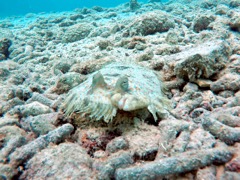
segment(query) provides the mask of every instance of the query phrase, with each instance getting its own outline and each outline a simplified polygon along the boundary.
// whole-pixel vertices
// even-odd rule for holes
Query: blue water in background
[[[109,7],[114,7],[121,4],[129,2],[131,0],[0,0],[0,17],[12,16],[19,15],[23,15],[29,13],[51,12],[69,11],[78,8],[88,7],[89,8],[94,6]],[[148,3],[148,0],[138,0],[138,2]],[[166,0],[161,1],[164,2],[168,0]]]

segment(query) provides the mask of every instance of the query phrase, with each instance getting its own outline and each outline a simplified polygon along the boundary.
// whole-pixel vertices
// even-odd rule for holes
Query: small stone
[[[29,99],[28,99],[26,103],[28,103],[28,104],[32,102],[36,101],[43,104],[44,105],[49,106],[50,107],[53,103],[53,101],[48,98],[42,94],[41,94],[34,92],[31,98]]]
[[[96,158],[102,158],[107,157],[107,153],[106,152],[102,150],[97,150],[99,151],[95,151],[93,155],[95,159]]]
[[[134,153],[135,159],[140,160],[152,160],[155,158],[157,151],[159,148],[159,142],[161,138],[160,135],[161,135],[160,132],[157,127],[151,126],[142,122],[141,123],[135,124],[135,128],[125,134],[124,137],[128,143],[128,148],[130,151],[130,152]]]
[[[227,171],[220,177],[220,180],[236,180],[240,179],[240,175],[239,172],[235,172]]]
[[[11,40],[10,40],[6,38],[2,38],[4,39],[0,39],[0,54],[2,54],[6,57],[4,59],[9,57],[10,51],[9,53],[9,48],[11,45]]]
[[[5,117],[0,118],[0,128],[4,126],[15,125],[19,126],[20,125],[18,121],[18,119],[9,118],[5,116]]]
[[[26,142],[26,137],[25,139],[26,134],[24,130],[23,130],[17,126],[12,126],[8,125],[0,128],[0,148],[1,146],[0,153],[0,162],[5,162],[7,159],[9,154],[14,151],[17,147],[24,145]]]
[[[60,23],[59,22],[59,27],[66,27],[71,26],[75,23],[71,21],[65,21]]]
[[[185,92],[190,90],[191,91],[197,92],[198,90],[198,86],[196,84],[192,83],[188,83],[184,86],[183,91]]]
[[[13,167],[9,164],[0,163],[0,179],[4,180],[7,179],[14,179],[14,177],[18,174],[18,170],[17,169]]]
[[[33,131],[37,136],[46,134],[51,131],[55,129],[56,127],[53,125],[57,123],[58,117],[58,113],[47,113],[49,114],[45,114],[34,116],[30,116],[25,119],[23,119],[21,120],[21,124],[22,128],[28,131]]]
[[[153,51],[149,50],[143,53],[137,58],[139,62],[143,61],[147,61],[152,59],[154,56],[154,55]]]
[[[65,18],[66,17],[57,17],[55,18],[49,22],[53,23],[58,23],[62,22]]]
[[[232,31],[240,32],[240,13],[236,13],[231,19],[229,24]]]
[[[167,56],[163,59],[168,63],[166,63],[169,67],[171,70],[173,66],[174,68],[174,74],[181,78],[185,79],[189,79],[191,82],[195,82],[197,79],[201,79],[202,78],[207,79],[218,72],[225,67],[225,65],[228,61],[228,57],[230,53],[230,46],[223,41],[219,40],[215,41],[211,41],[198,45],[194,47],[169,56]],[[215,59],[219,60],[217,61],[217,63]]]
[[[78,73],[74,72],[68,72],[70,73],[63,74],[59,79],[56,84],[56,86],[53,91],[57,93],[58,94],[66,93],[67,92],[74,87],[80,84],[83,80],[83,76]]]
[[[135,11],[141,7],[139,3],[138,4],[137,0],[130,0],[129,6],[132,11]]]
[[[130,35],[133,36],[135,35],[144,36],[157,33],[158,32],[165,32],[169,30],[170,28],[174,28],[175,26],[174,19],[173,21],[172,17],[167,14],[166,14],[161,11],[156,11],[154,12],[146,13],[135,18],[133,22],[128,25]]]
[[[10,73],[10,72],[7,68],[1,67],[0,68],[0,79],[2,79],[2,80],[7,78],[7,77]],[[1,61],[1,56],[0,59]]]
[[[51,108],[49,108],[49,107],[38,102],[35,101],[29,104],[23,105],[22,105],[14,107],[14,109],[9,112],[11,115],[14,114],[18,114],[24,117],[30,116],[34,116],[42,114],[44,114],[52,112]]]
[[[113,12],[109,12],[111,13],[108,13],[102,17],[109,19],[112,18],[117,17],[117,13]]]
[[[235,73],[230,73],[226,74],[221,77],[216,81],[211,84],[210,87],[212,91],[217,92],[226,90],[235,91],[239,90],[240,84],[240,75]]]
[[[14,97],[14,92],[13,88],[6,86],[0,86],[1,91],[0,96],[1,101],[7,101],[14,98],[15,96]]]
[[[225,90],[227,91],[222,91],[217,94],[220,96],[226,98],[233,97],[234,96],[234,92],[233,91]]]
[[[198,170],[196,176],[196,180],[206,180],[208,179],[211,180],[209,179],[213,180],[217,180],[216,176],[217,172],[216,174],[216,168],[213,166],[208,166],[210,167],[206,167],[202,169],[200,169]]]
[[[57,128],[45,135],[43,135],[31,141],[27,144],[16,149],[9,157],[10,164],[11,164],[16,167],[17,167],[21,164],[27,161],[31,158],[37,153],[44,149],[45,148],[50,144],[53,143],[57,144],[63,141],[70,136],[71,133],[73,132],[74,128],[71,124],[65,124]]]
[[[177,44],[179,42],[180,38],[179,38],[177,33],[176,32],[172,30],[172,32],[170,29],[166,37],[166,41],[170,43],[171,44]]]
[[[104,8],[100,6],[93,6],[92,9],[98,12],[100,12],[104,11]]]
[[[229,113],[213,112],[212,116],[214,117],[220,122],[228,126],[233,127],[240,127],[240,117],[235,115],[233,115],[231,114],[231,110],[229,109],[230,112]]]
[[[4,54],[0,54],[0,60],[2,60],[6,59],[6,56]]]
[[[203,130],[199,128],[192,132],[190,136],[190,140],[186,147],[187,150],[200,149],[206,149],[213,148],[216,143],[216,140],[214,136],[208,132]]]
[[[199,32],[207,29],[210,23],[214,21],[215,19],[215,17],[213,16],[209,16],[203,15],[201,16],[196,18],[193,24],[193,29],[195,32]]]
[[[73,20],[74,21],[78,19],[84,19],[84,16],[80,14],[76,14],[71,16],[70,15],[70,20]]]
[[[221,15],[227,14],[228,10],[229,12],[229,7],[225,5],[218,5],[216,8],[216,14]]]
[[[45,149],[35,155],[32,159],[28,161],[26,165],[26,169],[22,175],[21,175],[20,179],[45,179],[52,178],[61,177],[61,179],[97,179],[94,174],[94,173],[91,169],[91,165],[92,161],[90,157],[89,157],[84,149],[80,146],[76,144],[70,143],[62,143],[62,144]],[[38,170],[41,169],[41,171]]]
[[[240,6],[240,4],[239,0],[231,0],[229,5],[231,5],[229,6],[235,8]]]
[[[99,41],[97,45],[98,45],[100,50],[103,50],[108,49],[106,48],[112,45],[110,41],[106,40],[103,40]]]
[[[39,122],[40,121],[36,121],[31,123],[31,128],[32,130],[37,136],[46,134],[51,131],[55,129],[56,127],[54,125],[45,123],[41,121]]]
[[[211,80],[201,79],[197,79],[196,82],[197,83],[199,87],[208,88],[209,88],[212,82]]]
[[[147,48],[147,45],[143,44],[139,44],[141,43],[137,44],[136,43],[135,49],[142,51],[143,50]]]
[[[236,93],[235,96],[231,97],[228,102],[227,105],[227,107],[230,107],[239,106],[240,102],[240,93]]]
[[[180,52],[180,50],[179,46],[175,45],[172,45],[164,44],[162,45],[160,46],[162,47],[157,48],[155,54],[158,55],[167,55],[174,54]]]
[[[0,114],[3,114],[7,112],[13,108],[17,107],[15,106],[23,105],[24,103],[24,101],[23,101],[16,97],[17,98],[14,98],[6,102],[0,103]]]
[[[128,142],[122,137],[118,137],[114,139],[107,144],[106,149],[108,152],[113,153],[119,150],[128,148]]]
[[[70,64],[61,62],[59,63],[58,63],[54,66],[53,70],[54,72],[54,74],[59,75],[64,74],[68,72],[70,68]]]
[[[62,41],[65,43],[68,43],[78,41],[87,37],[90,33],[92,29],[92,25],[90,24],[84,23],[80,23],[82,24],[77,24],[69,27],[64,33],[62,37]]]
[[[104,57],[106,58],[95,59],[80,63],[81,64],[76,64],[71,67],[70,71],[73,72],[79,73],[83,75],[85,75],[95,72],[102,68],[105,65],[111,62],[112,61],[114,60],[108,57]],[[83,76],[81,77],[84,78]]]
[[[234,157],[231,159],[232,160],[225,165],[227,166],[225,166],[228,171],[237,172],[239,173],[240,171],[240,153],[239,149],[240,147],[240,143],[237,143],[233,146],[237,149],[239,150],[235,151]]]
[[[133,163],[133,158],[131,153],[129,152],[124,151],[120,151],[118,152],[113,154],[108,157],[106,161],[97,160],[93,163],[92,167],[97,170],[97,179],[115,179],[114,176],[114,174],[115,170],[121,167],[124,167]]]

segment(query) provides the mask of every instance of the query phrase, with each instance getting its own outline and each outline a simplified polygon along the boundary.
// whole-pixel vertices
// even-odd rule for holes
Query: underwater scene
[[[0,11],[0,180],[26,180],[60,179],[65,180],[211,180],[240,180],[240,0],[234,0],[84,0],[73,0],[69,1],[59,0],[9,0],[1,2]]]

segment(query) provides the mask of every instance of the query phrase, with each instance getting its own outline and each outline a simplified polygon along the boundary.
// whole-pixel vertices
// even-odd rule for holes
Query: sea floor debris
[[[57,177],[64,179],[179,179],[240,179],[240,63],[240,38],[239,31],[240,3],[236,0],[211,0],[199,1],[178,0],[165,2],[153,1],[146,4],[138,3],[136,9],[126,4],[113,8],[104,8],[98,7],[77,9],[69,12],[45,14],[29,14],[23,17],[0,19],[0,175],[0,179],[53,179]],[[104,119],[96,104],[88,115],[83,113],[89,110],[83,98],[97,92],[106,95],[105,102],[111,102],[113,115],[118,114]],[[135,95],[135,107],[145,104],[136,112],[126,110],[127,100],[134,100]],[[166,87],[164,96],[171,101],[172,109],[166,108],[165,103],[160,103],[163,96],[162,84]],[[82,100],[83,106],[76,108],[75,99]],[[72,101],[66,111],[62,111],[63,104]],[[166,116],[158,116],[163,109],[170,113]],[[115,64],[122,68],[114,71],[110,67]],[[146,101],[141,100],[142,96],[152,96]],[[135,74],[134,65],[141,73]],[[115,88],[120,77],[120,88]],[[91,96],[93,103],[97,96]],[[155,109],[149,106],[152,102]],[[160,82],[156,77],[162,77]],[[75,91],[78,87],[82,91]],[[96,91],[96,87],[102,87]],[[89,114],[93,114],[91,120]]]

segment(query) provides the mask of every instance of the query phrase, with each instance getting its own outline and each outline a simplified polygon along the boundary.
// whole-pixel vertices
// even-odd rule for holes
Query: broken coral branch
[[[166,158],[151,162],[139,165],[140,166],[134,166],[126,168],[121,168],[117,169],[115,173],[115,177],[117,180],[126,179],[154,179],[161,176],[172,174],[182,173],[198,169],[199,168],[207,166],[213,163],[223,163],[228,162],[231,158],[233,153],[226,149],[220,148],[213,148],[215,149],[201,150],[191,151],[183,153],[173,157]]]
[[[236,128],[233,128],[223,124],[220,122],[209,117],[204,117],[202,121],[203,128],[208,131],[213,135],[223,141],[229,145],[231,145],[235,143],[236,142],[240,142],[240,130]]]
[[[64,125],[54,130],[49,132],[48,134],[41,136],[35,140],[19,148],[10,155],[10,162],[12,165],[17,167],[19,165],[33,156],[39,151],[45,148],[50,144],[48,143],[58,143],[62,141],[71,134],[74,128],[73,127],[71,124],[64,124]]]

